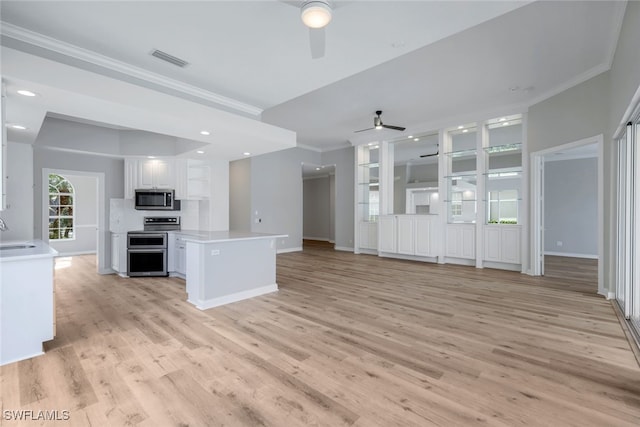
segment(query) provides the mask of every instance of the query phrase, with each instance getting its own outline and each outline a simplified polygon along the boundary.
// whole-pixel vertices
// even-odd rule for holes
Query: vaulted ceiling
[[[372,125],[374,110],[382,109],[384,122],[406,126],[406,133],[425,131],[484,115],[523,111],[529,105],[609,69],[612,60],[625,6],[624,2],[416,1],[336,1],[332,23],[326,28],[326,52],[323,58],[311,59],[307,28],[301,23],[295,2],[267,1],[153,1],[131,2],[73,1],[5,1],[1,2],[3,78],[7,81],[7,120],[31,122],[34,128],[29,138],[12,132],[13,139],[34,140],[45,113],[76,115],[81,119],[171,135],[212,144],[233,141],[224,155],[230,159],[240,157],[232,148],[253,138],[267,137],[251,149],[256,153],[292,146],[288,141],[278,145],[274,140],[292,138],[269,124],[297,132],[297,144],[325,150],[378,139],[387,134],[398,137],[396,131],[352,133]],[[47,95],[34,100],[19,99],[11,90],[30,83]],[[181,69],[149,55],[156,48],[189,62]],[[79,76],[65,79],[28,70],[29,66],[45,67],[53,72]],[[210,137],[198,134],[205,127],[211,131]],[[243,117],[230,120],[229,112]]]

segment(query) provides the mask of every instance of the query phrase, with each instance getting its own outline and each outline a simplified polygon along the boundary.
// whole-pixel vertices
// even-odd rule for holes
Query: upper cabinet
[[[175,182],[174,159],[145,159],[138,161],[138,188],[150,189],[157,188],[165,188],[170,189],[175,188]]]
[[[155,188],[170,189],[175,189],[177,200],[201,200],[209,198],[210,188],[210,166],[207,161],[190,159],[173,159],[169,158],[153,159],[129,157],[125,159],[125,198],[133,200],[135,189],[151,189]]]

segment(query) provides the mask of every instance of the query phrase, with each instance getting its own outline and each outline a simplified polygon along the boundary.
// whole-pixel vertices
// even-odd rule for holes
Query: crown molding
[[[0,20],[0,31],[3,37],[7,37],[98,66],[169,89],[179,92],[255,116],[259,116],[264,112],[261,108],[235,100],[195,86],[148,71],[80,47],[23,28]]]

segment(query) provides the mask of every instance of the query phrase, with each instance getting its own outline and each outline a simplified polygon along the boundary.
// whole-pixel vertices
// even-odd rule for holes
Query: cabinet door
[[[134,199],[134,191],[138,186],[138,164],[137,160],[133,159],[125,159],[125,183],[124,194],[125,199]]]
[[[461,242],[461,230],[459,226],[450,224],[447,225],[446,244],[446,256],[451,257],[461,257],[461,248],[460,250]]]
[[[138,162],[138,188],[145,188],[147,189],[154,188],[154,167],[156,160],[152,159],[153,160],[143,160]]]
[[[414,243],[415,237],[415,217],[402,215],[397,217],[397,252],[401,254],[414,255],[415,251]]]
[[[437,236],[434,231],[434,222],[431,217],[425,216],[415,217],[415,255],[420,256],[428,256],[433,257],[437,256],[436,250],[437,246],[437,242],[435,240]]]
[[[396,220],[395,216],[391,215],[385,215],[379,217],[379,242],[378,250],[381,252],[396,253]]]
[[[369,249],[370,247],[370,242],[369,229],[368,222],[360,222],[359,225],[359,247],[363,249]]]
[[[121,271],[120,270],[119,262],[120,254],[119,255],[120,241],[119,242],[120,237],[119,234],[111,233],[111,268],[117,272]]]
[[[174,169],[172,160],[166,159],[161,160],[159,159],[154,159],[155,161],[153,165],[153,181],[154,187],[159,188],[174,188],[175,186]]]
[[[461,256],[462,258],[475,259],[475,226],[471,227],[467,226],[462,227],[461,238],[462,238],[461,247],[462,251]]]
[[[501,261],[507,263],[521,264],[520,247],[520,227],[504,227],[501,231],[500,241],[501,247]]]
[[[501,233],[500,226],[485,226],[484,240],[484,260],[497,262],[501,262],[501,254],[502,238]]]
[[[370,246],[369,249],[376,250],[378,249],[378,223],[376,222],[370,222],[369,225],[369,242]]]
[[[183,275],[186,275],[186,243],[180,238],[177,247],[176,253],[175,264],[176,272]]]
[[[179,159],[175,161],[175,195],[176,199],[181,200],[186,200],[189,198],[188,191],[188,166],[187,159]]]

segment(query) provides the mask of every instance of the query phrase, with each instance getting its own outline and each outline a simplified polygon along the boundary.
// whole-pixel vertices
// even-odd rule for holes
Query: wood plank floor
[[[544,260],[545,264],[544,275],[549,278],[558,278],[562,279],[559,284],[569,289],[580,292],[589,293],[597,293],[598,283],[598,259],[593,259],[545,255]]]
[[[640,422],[640,371],[610,303],[592,293],[564,286],[561,279],[529,277],[515,272],[410,262],[339,252],[312,245],[302,252],[279,255],[277,272],[280,292],[201,312],[187,303],[184,282],[177,279],[129,279],[96,275],[94,256],[73,257],[70,267],[56,270],[58,336],[46,345],[46,355],[1,367],[2,416],[6,410],[70,410],[69,421],[27,423],[23,425],[138,426],[472,426],[638,426]],[[1,420],[2,427],[20,424],[12,421]]]

